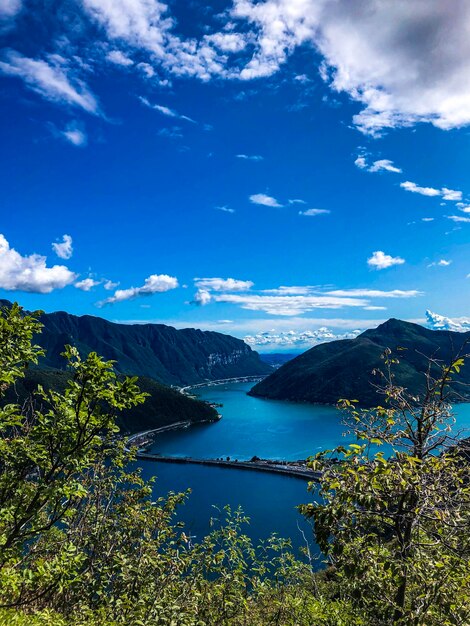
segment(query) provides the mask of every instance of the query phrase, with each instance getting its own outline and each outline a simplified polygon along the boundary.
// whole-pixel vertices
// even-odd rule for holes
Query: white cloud
[[[293,199],[289,199],[288,202],[290,204],[304,204],[302,205],[308,204],[303,199],[295,198]]]
[[[20,77],[30,89],[38,93],[48,100],[80,108],[89,113],[97,114],[99,110],[98,102],[84,82],[74,75],[67,61],[60,55],[51,55],[47,61],[28,58],[15,51],[9,50],[0,62],[0,72],[10,76]]]
[[[139,96],[139,100],[146,106],[159,112],[168,117],[184,120],[193,123],[197,123],[193,119],[185,115],[182,115],[170,108],[165,106],[156,104],[152,104],[147,98]]]
[[[445,216],[446,218],[458,223],[470,223],[470,217],[466,217],[455,215],[448,215],[450,216]]]
[[[194,304],[196,304],[200,306],[204,306],[210,303],[212,299],[212,297],[208,290],[203,289],[199,289],[196,293],[194,297]]]
[[[310,216],[316,216],[324,214],[329,214],[330,212],[329,210],[312,208],[304,211],[299,211],[299,215]]]
[[[251,281],[247,281],[230,278],[225,279],[216,277],[211,278],[196,278],[194,279],[196,287],[200,289],[219,292],[222,291],[245,291],[250,289],[255,284]]]
[[[439,266],[440,267],[446,267],[450,265],[451,265],[452,261],[451,260],[441,259],[439,261],[430,263],[427,267]]]
[[[387,171],[393,173],[402,173],[402,170],[393,164],[393,161],[386,159],[382,159],[374,161],[370,166],[365,155],[366,154],[360,154],[354,161],[355,165],[360,169],[363,169],[369,172],[373,173],[381,171]]]
[[[371,267],[377,270],[381,270],[395,265],[400,265],[405,263],[404,259],[400,257],[393,257],[384,253],[383,251],[375,251],[372,255],[367,261],[367,264]]]
[[[434,330],[446,330],[460,332],[466,332],[470,331],[470,318],[462,317],[453,319],[440,315],[429,310],[426,310],[426,323],[428,327]]]
[[[358,329],[343,333],[336,333],[327,327],[323,326],[315,330],[293,330],[276,332],[275,330],[262,332],[252,335],[248,335],[244,337],[245,342],[252,346],[270,348],[304,348],[308,348],[318,344],[343,339],[351,339],[356,337],[363,331]]]
[[[64,234],[61,242],[56,242],[52,243],[52,247],[54,251],[57,256],[63,259],[70,259],[73,253],[73,244],[71,235]]]
[[[249,197],[250,201],[255,204],[271,207],[280,207],[282,206],[275,198],[268,195],[261,193],[257,193],[259,194],[254,194]]]
[[[168,291],[178,287],[178,280],[174,277],[165,274],[161,275],[156,275],[154,274],[145,279],[144,284],[140,287],[133,287],[126,289],[122,289],[116,290],[112,296],[98,303],[97,306],[101,307],[106,305],[133,299],[142,296],[147,296]]]
[[[90,277],[87,278],[80,281],[76,282],[74,286],[79,289],[86,292],[90,291],[93,287],[98,286],[101,282],[102,281],[97,281],[95,280]]]
[[[63,265],[47,266],[45,256],[34,254],[27,256],[21,256],[15,249],[11,248],[5,237],[0,233],[0,288],[10,291],[22,291],[34,293],[49,293],[55,289],[60,289],[72,283],[76,278],[76,274]]]
[[[423,187],[419,186],[415,183],[410,181],[406,181],[401,183],[400,182],[400,187],[410,192],[432,197],[441,195],[441,191],[437,189],[430,187]]]
[[[411,1],[362,0],[356,3],[349,0],[233,0],[231,8],[216,17],[225,21],[219,30],[210,27],[215,23],[213,12],[202,25],[203,34],[199,39],[192,37],[184,38],[175,31],[176,21],[170,13],[171,4],[153,0],[81,0],[80,4],[101,30],[108,46],[116,46],[126,57],[128,52],[137,51],[142,60],[139,64],[148,76],[158,68],[177,76],[191,76],[206,81],[214,77],[247,80],[274,75],[299,46],[312,51],[312,65],[317,53],[323,57],[318,71],[334,92],[344,92],[363,107],[353,120],[361,132],[377,135],[386,129],[426,122],[443,129],[456,128],[470,124],[470,85],[467,78],[470,73],[470,4],[464,0],[445,2],[441,0]],[[19,0],[3,0],[3,12],[15,13]],[[302,83],[309,79],[304,75],[296,75],[295,79]]]
[[[0,0],[0,19],[10,19],[16,16],[21,10],[23,5],[22,0]]]
[[[124,67],[128,67],[134,64],[133,60],[119,50],[112,50],[106,54],[106,59],[112,63]]]
[[[60,133],[64,139],[75,146],[80,147],[86,146],[88,139],[86,134],[75,121],[67,125],[66,129],[60,132]]]
[[[380,159],[382,160],[377,160],[373,162],[369,169],[370,172],[377,172],[383,170],[394,173],[400,173],[403,171],[394,165],[393,162],[387,159]]]
[[[259,155],[250,155],[242,154],[238,154],[237,153],[236,158],[253,161],[258,162],[264,160],[264,157],[263,157]]]
[[[363,307],[369,304],[367,300],[356,298],[341,298],[332,296],[314,295],[273,296],[250,294],[239,295],[237,294],[222,294],[220,295],[213,295],[213,300],[217,302],[235,304],[244,309],[256,311],[262,311],[272,315],[291,316],[301,314],[313,309],[338,309],[346,307]]]
[[[462,192],[460,191],[449,189],[445,187],[443,187],[441,191],[443,199],[445,200],[454,201],[461,201],[462,199]]]
[[[421,221],[426,222],[430,222],[434,221],[435,218],[429,217],[425,217],[421,218]]]
[[[105,280],[103,285],[104,289],[110,291],[116,288],[119,284],[119,282],[114,282],[108,279],[109,280]]]
[[[220,210],[220,211],[233,214],[234,212],[235,214],[235,210],[226,206],[219,206],[215,207],[216,210]]]
[[[424,294],[417,290],[399,290],[397,289],[388,291],[367,289],[344,289],[340,290],[326,291],[327,295],[332,295],[342,297],[346,297],[350,296],[355,297],[380,298],[406,298],[420,296]]]

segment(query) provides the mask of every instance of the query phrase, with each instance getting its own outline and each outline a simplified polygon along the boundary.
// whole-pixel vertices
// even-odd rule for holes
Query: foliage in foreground
[[[315,537],[325,556],[328,568],[315,574],[310,564],[296,560],[286,542],[274,536],[255,549],[243,530],[246,520],[241,511],[225,511],[225,517],[201,543],[193,544],[174,514],[187,495],[173,493],[154,501],[152,483],[143,481],[116,430],[116,414],[146,400],[133,379],[117,379],[111,364],[92,353],[83,361],[75,349],[67,346],[64,354],[73,375],[64,393],[41,389],[22,405],[15,403],[0,407],[0,624],[16,626],[166,626],[293,626],[468,625],[470,621],[470,479],[467,459],[460,448],[449,447],[449,426],[452,420],[446,389],[464,362],[459,357],[446,367],[433,360],[427,376],[427,392],[424,398],[412,398],[394,383],[391,353],[386,354],[384,380],[385,406],[363,412],[351,402],[342,403],[360,443],[318,455],[310,464],[323,472],[318,495],[302,512],[314,521]],[[40,325],[34,315],[26,315],[16,306],[0,314],[0,393],[3,397],[23,374],[28,363],[36,363],[42,350],[30,344]],[[375,451],[379,445],[387,446],[387,454]]]
[[[129,470],[131,458],[116,433],[115,419],[117,412],[145,401],[134,380],[117,378],[110,364],[92,353],[83,361],[75,349],[67,346],[64,354],[73,375],[64,393],[41,389],[23,405],[9,404],[0,409],[0,623],[17,625],[102,625],[107,624],[184,625],[345,624],[357,623],[345,604],[328,597],[332,591],[312,574],[311,567],[294,559],[287,543],[273,536],[256,550],[241,529],[246,520],[241,512],[226,511],[226,520],[216,525],[212,533],[195,545],[175,518],[175,510],[187,495],[172,493],[154,502],[151,483],[144,482],[137,471]],[[23,374],[27,363],[35,363],[42,351],[30,342],[40,326],[33,315],[25,315],[15,306],[0,316],[0,387],[2,395]]]

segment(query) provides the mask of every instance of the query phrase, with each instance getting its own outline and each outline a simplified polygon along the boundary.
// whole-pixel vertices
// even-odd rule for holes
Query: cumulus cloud
[[[54,251],[57,256],[63,259],[70,259],[73,253],[73,243],[71,235],[64,234],[62,238],[62,242],[56,242],[52,243],[52,247]]]
[[[405,263],[404,259],[400,257],[393,257],[384,253],[383,251],[374,251],[371,257],[367,260],[367,264],[372,268],[379,270],[385,269],[395,265],[400,265]]]
[[[299,215],[308,216],[316,216],[324,214],[329,214],[330,212],[329,210],[323,209],[312,208],[304,211],[299,211]]]
[[[357,167],[372,173],[383,171],[387,171],[393,173],[402,173],[401,169],[393,164],[393,161],[386,159],[375,160],[372,164],[369,164],[365,155],[361,154],[356,158],[354,162]]]
[[[221,291],[245,291],[250,289],[255,284],[251,281],[247,281],[230,278],[225,279],[216,277],[211,278],[195,278],[194,280],[197,288],[207,290],[220,292]]]
[[[461,191],[449,189],[445,187],[443,187],[441,191],[442,196],[444,200],[455,201],[459,201],[459,203],[462,199],[462,193]]]
[[[106,54],[106,58],[109,62],[124,67],[128,67],[134,64],[133,60],[121,51],[119,50],[112,50]]]
[[[83,81],[76,76],[69,63],[65,58],[57,54],[49,56],[48,60],[28,58],[13,50],[9,50],[5,53],[0,61],[0,72],[6,75],[20,77],[28,88],[38,93],[48,100],[80,108],[89,113],[95,114],[99,113],[99,106],[97,100]]]
[[[178,280],[174,277],[165,274],[159,275],[154,274],[145,279],[143,286],[116,290],[113,295],[98,303],[97,306],[101,307],[107,305],[132,299],[143,296],[147,296],[168,291],[178,287]]]
[[[94,280],[93,278],[89,277],[80,281],[76,282],[74,286],[79,289],[86,292],[90,291],[93,287],[97,286],[102,282],[100,281]]]
[[[329,328],[324,326],[314,330],[292,330],[283,332],[269,331],[262,332],[252,335],[246,335],[244,338],[245,342],[252,346],[270,348],[306,348],[323,343],[341,339],[351,339],[356,337],[363,331],[358,329],[343,333],[335,333]]]
[[[173,118],[184,120],[193,123],[197,123],[193,119],[185,115],[180,114],[174,110],[168,107],[161,105],[156,104],[152,104],[147,98],[139,96],[139,100],[146,106],[161,113],[162,114],[168,117]]]
[[[205,289],[199,289],[195,294],[193,303],[199,306],[204,306],[210,303],[212,299],[210,292]]]
[[[223,15],[205,17],[201,37],[184,37],[176,31],[176,21],[171,13],[171,4],[153,0],[81,0],[80,4],[86,14],[96,25],[106,47],[97,48],[111,56],[111,61],[124,65],[130,53],[138,52],[138,71],[154,80],[156,71],[208,81],[212,78],[250,80],[274,75],[299,47],[312,51],[312,65],[320,54],[319,74],[334,92],[342,92],[360,104],[362,110],[353,118],[356,127],[364,133],[379,135],[386,129],[426,122],[442,129],[458,128],[470,124],[470,85],[467,78],[470,73],[470,4],[465,0],[444,1],[430,0],[420,2],[376,0],[334,0],[234,0]],[[2,0],[3,15],[14,15],[21,6],[20,0]],[[72,99],[84,99],[87,107],[95,108],[80,88]],[[10,63],[9,72],[25,74],[25,68],[18,69],[17,63]],[[298,82],[308,82],[308,75],[293,75]],[[213,24],[224,22],[218,30]]]
[[[73,282],[77,276],[65,266],[61,265],[47,266],[47,258],[38,254],[23,256],[10,246],[4,235],[0,234],[0,288],[10,291],[21,291],[35,293],[49,293],[55,289],[61,289]]]
[[[104,289],[110,291],[116,288],[119,284],[118,282],[114,282],[108,279],[104,281],[103,285]]]
[[[258,193],[250,196],[249,198],[252,203],[255,204],[271,207],[283,207],[275,198],[270,196],[263,193]]]
[[[410,181],[407,181],[400,183],[400,187],[410,192],[432,197],[435,196],[440,196],[441,194],[440,190],[430,187],[423,187],[419,186],[415,183]]]
[[[426,325],[433,330],[445,330],[461,332],[466,332],[470,331],[470,318],[462,317],[453,319],[440,315],[429,310],[426,310]]]

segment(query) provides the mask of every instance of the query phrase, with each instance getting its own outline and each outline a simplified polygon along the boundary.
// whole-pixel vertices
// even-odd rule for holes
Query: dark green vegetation
[[[217,379],[241,376],[262,375],[272,371],[269,365],[262,362],[257,354],[242,341],[233,337],[214,332],[205,332],[193,329],[177,330],[169,326],[152,324],[138,325],[115,324],[98,317],[87,316],[79,317],[62,312],[41,315],[42,332],[34,338],[44,351],[37,364],[29,369],[24,377],[8,395],[7,401],[24,401],[28,394],[40,384],[47,388],[63,392],[69,375],[64,372],[66,363],[62,355],[66,344],[74,345],[84,357],[94,351],[107,359],[115,361],[115,370],[121,374],[139,376],[138,384],[149,396],[144,406],[136,406],[122,413],[118,419],[120,426],[130,432],[156,428],[180,421],[202,422],[217,419],[217,411],[208,404],[180,394],[167,385],[189,385]],[[4,306],[11,307],[9,301],[0,301]]]
[[[397,384],[404,386],[414,395],[422,395],[425,388],[425,374],[431,357],[448,364],[470,338],[470,332],[465,333],[429,330],[419,325],[394,319],[390,319],[376,329],[366,331],[354,339],[340,340],[318,345],[284,365],[254,387],[249,394],[266,398],[316,403],[335,404],[339,398],[358,399],[362,406],[375,406],[379,401],[377,385],[381,386],[381,378],[372,372],[383,367],[382,354],[386,348],[391,348],[399,359],[394,371]],[[459,393],[468,398],[469,392],[462,383],[470,383],[470,369],[463,369],[457,381],[453,382],[454,400],[458,400]]]
[[[145,404],[137,405],[123,411],[117,416],[117,423],[124,431],[132,433],[168,425],[181,421],[189,421],[194,423],[218,420],[217,410],[207,403],[182,394],[177,390],[161,384],[148,377],[138,377],[136,381],[140,389],[148,395]],[[3,402],[24,402],[40,384],[46,389],[50,389],[63,393],[71,376],[69,371],[32,367],[25,372],[25,377],[17,381],[15,387],[8,390]]]
[[[448,427],[453,420],[446,390],[464,365],[464,355],[426,377],[427,390],[419,406],[393,378],[394,359],[389,349],[383,354],[382,395],[385,407],[363,411],[347,400],[341,403],[360,443],[317,455],[309,464],[322,472],[319,497],[313,484],[314,500],[301,511],[313,520],[316,539],[324,553],[326,569],[318,574],[310,561],[296,561],[287,542],[273,536],[255,549],[243,531],[244,514],[227,510],[210,534],[195,545],[176,519],[176,510],[188,495],[171,493],[154,501],[151,487],[129,463],[134,457],[125,451],[125,440],[119,436],[115,418],[122,412],[146,402],[134,379],[116,375],[111,364],[92,352],[83,360],[77,349],[67,346],[64,353],[71,375],[63,393],[39,388],[29,402],[0,407],[0,624],[7,626],[431,626],[463,626],[470,623],[470,472],[464,456],[448,439]],[[38,321],[15,306],[0,313],[0,396],[22,379],[26,364],[37,363],[43,351],[30,342],[39,329]],[[386,443],[391,451],[389,458],[370,449]]]
[[[118,324],[93,316],[77,316],[62,312],[41,315],[42,331],[35,339],[45,352],[38,363],[43,367],[63,370],[64,362],[61,356],[66,344],[74,345],[84,357],[93,350],[106,359],[115,361],[116,371],[128,375],[148,377],[167,385],[190,385],[212,380],[242,376],[263,375],[270,372],[271,368],[260,360],[259,355],[241,340],[221,333],[191,329],[178,330],[172,327],[160,324]]]

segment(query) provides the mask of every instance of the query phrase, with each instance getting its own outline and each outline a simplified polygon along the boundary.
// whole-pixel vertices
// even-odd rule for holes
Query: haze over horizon
[[[73,0],[59,1],[0,0],[1,157],[0,297],[18,301],[27,308],[102,316],[113,321],[148,321],[217,330],[246,338],[256,350],[301,349],[327,339],[352,336],[391,317],[427,323],[430,327],[468,330],[470,204],[468,169],[470,109],[470,5],[463,0],[452,3],[325,0],[221,0],[214,3],[141,0]]]

